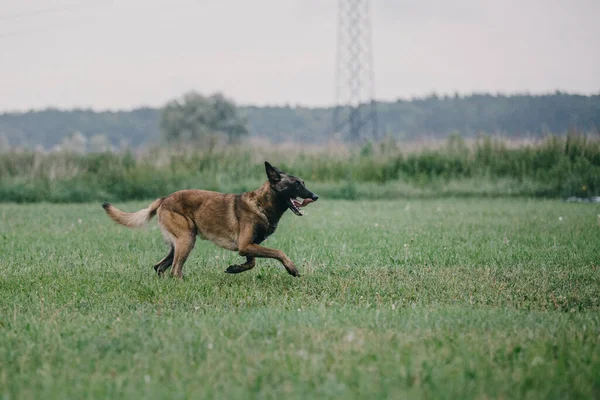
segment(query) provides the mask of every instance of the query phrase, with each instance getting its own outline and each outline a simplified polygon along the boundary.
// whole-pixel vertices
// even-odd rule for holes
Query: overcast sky
[[[0,111],[48,107],[91,107],[97,109],[128,109],[144,105],[157,106],[191,89],[206,93],[221,91],[241,104],[322,106],[333,104],[337,9],[337,0],[0,0]],[[600,92],[600,0],[371,0],[376,98],[386,100],[425,95],[434,91],[441,94],[484,92],[549,92],[559,90],[589,94]]]

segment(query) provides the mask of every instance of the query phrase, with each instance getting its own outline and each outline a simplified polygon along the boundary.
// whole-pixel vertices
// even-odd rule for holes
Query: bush
[[[322,196],[348,199],[430,195],[492,194],[550,196],[555,197],[578,196],[584,197],[600,195],[600,140],[573,133],[565,137],[549,136],[540,143],[511,148],[502,140],[482,136],[469,145],[457,134],[450,136],[445,146],[404,154],[399,143],[371,144],[339,153],[324,150],[310,153],[269,150],[263,148],[233,147],[202,149],[152,150],[142,155],[105,153],[84,155],[61,153],[46,154],[34,153],[8,153],[0,155],[0,201],[21,202],[50,201],[55,202],[119,201],[160,197],[182,188],[198,188],[228,192],[240,192],[256,188],[265,179],[262,161],[266,158],[282,169],[305,179],[311,186],[318,185]]]

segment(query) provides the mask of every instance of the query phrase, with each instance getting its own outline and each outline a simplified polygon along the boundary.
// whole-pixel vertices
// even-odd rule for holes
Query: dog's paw
[[[243,269],[241,265],[230,265],[225,271],[225,273],[235,274],[238,273],[243,272],[247,269],[244,268]]]
[[[287,272],[291,275],[295,277],[300,277],[300,275],[296,267],[294,266],[290,266],[292,267],[286,267]]]

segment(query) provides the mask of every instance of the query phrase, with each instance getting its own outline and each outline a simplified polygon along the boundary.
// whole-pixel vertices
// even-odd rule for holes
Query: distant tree
[[[7,152],[11,150],[11,147],[9,142],[8,139],[4,133],[0,133],[0,153]]]
[[[89,140],[89,152],[100,153],[106,152],[110,150],[110,142],[107,137],[103,134],[99,134],[92,136]]]
[[[170,103],[163,109],[142,108],[130,111],[106,111],[78,110],[64,111],[52,109],[22,113],[0,113],[0,132],[5,135],[12,150],[23,148],[33,149],[38,144],[57,152],[66,132],[81,131],[89,138],[100,133],[106,135],[112,147],[133,149],[156,142],[162,136],[170,140],[191,139],[207,135],[213,137],[221,133],[222,137],[233,139],[241,137],[247,132],[255,136],[267,137],[273,141],[291,141],[317,143],[330,140],[333,108],[313,108],[291,105],[277,107],[267,106],[236,106],[221,95],[205,97],[192,92]],[[600,93],[587,96],[558,92],[544,95],[527,95],[479,94],[452,96],[434,96],[389,102],[377,102],[378,124],[381,133],[399,139],[430,137],[443,138],[456,130],[466,137],[484,133],[511,136],[542,136],[550,132],[563,134],[572,129],[598,134],[600,127]]]
[[[245,119],[239,116],[235,104],[219,93],[207,97],[195,92],[188,92],[180,99],[171,100],[161,111],[160,128],[163,137],[170,142],[194,142],[215,135],[225,135],[229,141],[234,141],[248,134]]]
[[[119,141],[117,149],[119,151],[127,151],[131,150],[131,147],[130,142],[127,138],[123,138]]]
[[[61,145],[61,149],[67,152],[82,154],[86,152],[87,144],[87,138],[80,132],[75,132],[68,136],[64,137]]]

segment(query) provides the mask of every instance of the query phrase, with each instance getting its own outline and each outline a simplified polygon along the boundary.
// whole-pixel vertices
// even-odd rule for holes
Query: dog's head
[[[305,185],[304,181],[301,179],[292,175],[289,175],[273,166],[265,161],[265,167],[267,176],[272,189],[277,193],[279,197],[285,200],[289,209],[297,215],[302,217],[303,211],[299,209],[317,200],[318,196],[309,190]],[[300,202],[298,198],[304,199]]]

